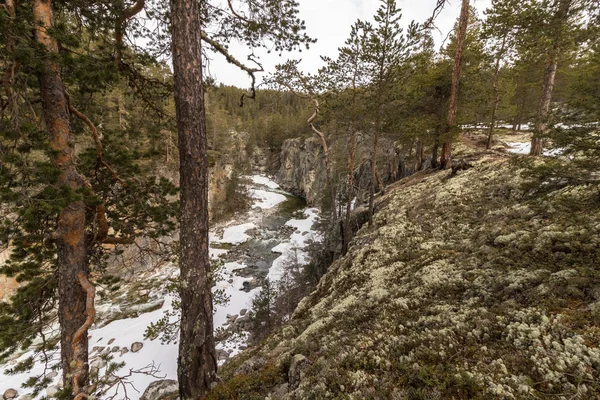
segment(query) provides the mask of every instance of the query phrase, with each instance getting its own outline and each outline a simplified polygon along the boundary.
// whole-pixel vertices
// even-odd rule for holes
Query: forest
[[[0,0],[0,283],[11,282],[0,293],[0,390],[3,399],[120,399],[387,398],[410,399],[531,398],[600,399],[600,244],[597,239],[600,204],[600,3],[595,0],[493,0],[483,11],[471,0],[436,0],[423,21],[405,21],[400,7],[411,7],[407,1],[379,0],[376,14],[360,16],[336,54],[322,55],[320,67],[306,70],[298,51],[308,52],[321,38],[311,37],[295,0],[134,0]],[[511,382],[456,370],[461,355],[446,365],[431,355],[407,362],[415,353],[408,344],[388,347],[383,356],[405,361],[383,367],[365,357],[342,362],[344,384],[309,379],[339,375],[318,362],[334,342],[299,345],[325,310],[343,308],[359,280],[378,282],[373,275],[352,266],[364,263],[365,269],[453,260],[431,279],[440,279],[457,264],[470,262],[472,255],[502,276],[522,267],[532,271],[550,270],[544,284],[561,271],[577,271],[579,280],[562,273],[561,306],[534,294],[510,295],[515,311],[545,310],[551,319],[572,311],[558,347],[585,343],[585,361],[563,367],[558,378],[519,372]],[[137,369],[107,353],[96,359],[95,329],[153,311],[146,293],[152,279],[159,281],[165,316],[148,324],[145,336],[176,344],[176,375],[162,375],[158,365]],[[254,296],[241,314],[227,315],[231,328],[249,310],[249,325],[238,329],[251,336],[232,360],[220,360],[226,338],[217,311],[236,296],[224,289],[233,260],[247,269],[256,265],[226,257],[252,257],[260,252],[275,212],[287,218],[269,240],[284,243],[293,260],[279,263],[269,255],[251,262],[284,266],[283,278],[270,270],[243,287]],[[576,245],[543,252],[561,241],[555,236],[506,249],[502,259],[464,249],[464,225],[482,237],[513,219],[512,213],[494,224],[487,218],[509,208],[532,207],[532,215],[489,240],[491,248],[525,237],[517,232],[546,232],[558,221],[578,221]],[[248,87],[238,88],[210,76],[211,58],[220,57],[247,75]],[[479,278],[466,272],[463,287],[428,294],[430,302],[468,295]],[[153,392],[132,385],[136,374],[155,381],[169,376],[171,393]],[[106,300],[133,302],[137,312],[104,318]],[[253,50],[296,55],[268,70]],[[445,232],[436,242],[455,243],[445,248],[410,245],[415,238],[435,234],[436,226]],[[458,12],[451,32],[437,41],[439,16],[450,9]],[[246,223],[250,242],[225,240],[233,223]],[[355,332],[378,320],[370,311],[341,330]],[[487,294],[481,304],[497,314],[509,300]],[[371,260],[368,255],[382,250],[380,240],[404,239],[384,246],[396,258]],[[358,339],[350,349],[377,348],[385,339]],[[117,264],[129,272],[147,268],[148,274],[114,272]],[[427,287],[425,271],[410,272]],[[497,334],[487,347],[497,346],[507,335]],[[17,388],[10,376],[30,376]],[[389,313],[400,325],[404,310]],[[411,233],[391,227],[419,225]],[[398,295],[389,304],[415,301]],[[482,205],[472,193],[491,197]],[[159,275],[167,265],[176,275]],[[548,363],[563,361],[553,352]],[[530,325],[547,318],[542,311]],[[250,53],[235,53],[239,43]]]

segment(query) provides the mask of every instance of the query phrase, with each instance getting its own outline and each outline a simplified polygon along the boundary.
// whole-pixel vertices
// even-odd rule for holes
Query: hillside
[[[572,187],[542,191],[527,189],[525,176],[507,156],[487,154],[474,161],[472,168],[452,176],[450,171],[424,171],[393,184],[379,200],[373,227],[363,226],[353,240],[348,254],[333,264],[314,292],[300,303],[290,322],[256,349],[250,349],[228,363],[220,372],[223,381],[207,398],[274,399],[314,399],[337,398],[372,399],[600,399],[600,203],[598,186]]]

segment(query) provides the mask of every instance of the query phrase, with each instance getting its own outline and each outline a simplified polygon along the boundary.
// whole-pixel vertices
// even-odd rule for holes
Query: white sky
[[[343,45],[349,34],[351,25],[358,19],[372,21],[372,18],[380,4],[380,0],[299,0],[300,18],[306,22],[306,31],[308,35],[319,40],[308,51],[289,53],[284,53],[281,58],[276,54],[257,53],[260,57],[264,67],[267,73],[273,70],[275,65],[282,63],[291,58],[295,59],[302,58],[301,68],[306,72],[315,72],[322,64],[320,55],[336,56],[338,48]],[[248,75],[235,67],[228,64],[222,56],[214,54],[209,65],[209,73],[219,82],[244,88],[249,87],[250,83]],[[402,9],[403,14],[402,25],[407,26],[411,21],[422,22],[431,16],[436,0],[397,0],[398,7]],[[438,31],[434,32],[434,38],[439,46],[453,26],[459,15],[461,0],[451,0],[435,23],[442,33]],[[239,60],[244,61],[249,53],[247,49],[237,44],[232,44],[229,49]],[[491,5],[491,0],[471,0],[472,5],[476,7],[480,14]]]

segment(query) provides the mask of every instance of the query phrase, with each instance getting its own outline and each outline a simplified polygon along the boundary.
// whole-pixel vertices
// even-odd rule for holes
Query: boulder
[[[140,400],[173,400],[178,399],[178,382],[175,380],[160,380],[152,383],[147,387],[143,394],[140,398]]]
[[[293,356],[288,373],[288,377],[289,387],[293,389],[297,388],[301,381],[304,376],[304,372],[306,368],[311,362],[302,354],[297,354]]]
[[[143,347],[143,343],[139,342],[134,342],[131,346],[130,350],[132,351],[130,352],[136,353],[140,351]]]
[[[10,388],[5,391],[3,395],[3,399],[6,400],[11,399],[15,399],[18,395],[18,394],[17,390]]]

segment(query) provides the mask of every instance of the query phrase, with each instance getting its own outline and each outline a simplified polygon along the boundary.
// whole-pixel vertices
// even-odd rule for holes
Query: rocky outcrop
[[[178,399],[178,382],[174,380],[161,380],[153,382],[149,385],[140,398],[140,400],[173,400]]]
[[[324,193],[326,186],[327,178],[322,147],[318,139],[311,137],[306,139],[300,138],[286,140],[282,146],[280,161],[280,167],[275,177],[275,179],[281,188],[297,196],[305,199],[309,205],[317,204]]]
[[[325,194],[327,178],[323,153],[320,141],[315,137],[288,139],[283,143],[280,158],[280,166],[274,178],[283,189],[297,196],[304,198],[310,205],[318,204]],[[381,141],[378,160],[378,170],[384,184],[387,185],[416,172],[415,168],[404,153],[410,151],[404,150],[395,143],[383,137]],[[354,177],[354,184],[357,191],[356,195],[360,203],[367,201],[371,179],[370,152],[363,150],[371,148],[367,138],[361,138],[360,149],[356,156],[356,165]],[[339,139],[335,142],[330,143],[330,156],[335,176],[337,170],[346,171],[348,144]]]
[[[373,227],[363,226],[352,241],[349,253],[332,264],[314,291],[299,304],[289,323],[259,346],[231,360],[222,373],[223,382],[214,393],[229,393],[235,389],[239,398],[278,398],[287,399],[332,398],[386,399],[525,399],[554,397],[600,399],[600,279],[600,209],[597,186],[576,186],[532,191],[524,186],[530,179],[504,156],[489,154],[472,161],[472,168],[462,171],[423,171],[390,186],[385,196],[378,198]],[[232,376],[244,360],[263,360],[245,375]],[[257,382],[239,392],[240,382]]]

